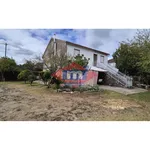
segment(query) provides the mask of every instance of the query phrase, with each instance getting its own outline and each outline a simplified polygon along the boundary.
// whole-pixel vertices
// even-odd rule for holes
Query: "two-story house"
[[[104,83],[102,84],[108,83],[106,84],[111,84],[115,83],[115,85],[119,85],[123,86],[128,87],[132,86],[132,78],[129,77],[122,73],[118,71],[118,69],[110,65],[109,66],[108,59],[109,53],[98,50],[81,45],[77,44],[71,42],[58,39],[54,38],[50,38],[52,39],[50,40],[43,55],[43,61],[46,63],[43,63],[47,65],[45,66],[44,64],[43,68],[46,69],[48,68],[46,66],[49,66],[48,61],[50,59],[50,55],[52,54],[54,55],[57,53],[63,52],[66,54],[73,56],[73,57],[79,54],[83,55],[90,60],[89,61],[88,67],[89,71],[92,71],[98,74],[96,79],[93,79],[92,85],[94,85],[100,83]]]

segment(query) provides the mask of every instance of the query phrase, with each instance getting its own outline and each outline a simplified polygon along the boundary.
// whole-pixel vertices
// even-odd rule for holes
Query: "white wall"
[[[110,63],[108,64],[112,66],[112,67],[116,67],[116,63]]]
[[[96,54],[97,54],[97,63],[100,64],[100,55],[103,55],[104,57],[104,64],[107,64],[108,62],[108,56],[101,54],[97,52],[95,52],[91,50],[84,48],[82,48],[70,45],[67,45],[67,53],[70,55],[74,56],[74,49],[76,49],[80,50],[80,52],[81,56],[83,54],[86,58],[90,58],[89,62],[89,66],[93,66],[93,55]]]

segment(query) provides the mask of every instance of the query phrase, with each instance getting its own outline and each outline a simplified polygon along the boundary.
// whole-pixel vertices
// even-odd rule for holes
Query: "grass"
[[[145,92],[136,94],[129,95],[129,97],[134,99],[140,101],[150,102],[150,91]]]
[[[111,98],[116,99],[125,99],[132,100],[141,101],[150,102],[150,91],[134,94],[129,95],[125,95],[112,91],[107,90],[103,90],[101,91],[100,92],[100,93],[102,97],[110,99],[110,98],[113,99]],[[46,92],[46,93],[50,91],[52,92],[52,89],[48,89],[45,85],[38,84],[40,83],[33,82],[32,87],[29,83],[28,81],[25,85],[24,81],[12,81],[10,82],[0,82],[0,86],[2,83],[2,85],[6,85],[4,84],[9,85],[7,84],[11,85],[22,86],[27,89],[31,90],[35,90],[39,91],[43,93]]]
[[[48,88],[44,85],[42,85],[38,83],[33,82],[33,83],[32,87],[27,81],[27,85],[22,81],[19,81],[15,82],[0,82],[0,86],[2,84],[12,88],[23,89],[25,92],[37,97],[39,96],[46,99],[48,98],[62,100],[63,104],[67,105],[71,102],[68,103],[68,99],[70,99],[73,101],[70,103],[76,103],[76,101],[79,97],[83,103],[90,99],[92,105],[92,100],[94,100],[94,104],[93,102],[95,112],[92,115],[92,113],[87,117],[86,115],[82,117],[81,116],[81,120],[90,120],[88,121],[94,120],[92,121],[100,120],[113,121],[111,120],[120,121],[131,121],[143,121],[150,120],[150,95],[150,91],[136,94],[128,95],[124,95],[113,91],[105,90],[100,90],[100,92],[92,92],[74,93],[73,95],[69,94],[66,95],[62,93],[56,93],[56,90],[51,89],[53,88]],[[107,110],[107,109],[103,111],[103,109],[99,112],[101,104],[102,104],[103,100],[107,102],[107,103],[111,102],[111,100],[115,101],[115,99],[117,103],[121,100],[126,100],[131,101],[131,104],[135,102],[142,106],[139,108],[130,108],[123,110],[116,110],[118,111]],[[61,102],[57,104],[58,101],[56,101],[56,108],[61,107]],[[76,99],[72,100],[72,97],[76,97]],[[96,109],[95,105],[96,104],[98,109]],[[113,111],[111,113],[108,111]],[[110,100],[109,102],[106,100]]]

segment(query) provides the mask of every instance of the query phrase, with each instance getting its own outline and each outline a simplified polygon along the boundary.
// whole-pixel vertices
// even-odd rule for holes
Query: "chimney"
[[[54,44],[56,41],[56,34],[53,35],[54,40]]]

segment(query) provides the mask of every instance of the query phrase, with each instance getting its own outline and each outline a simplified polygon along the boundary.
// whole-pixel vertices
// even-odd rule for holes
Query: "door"
[[[97,66],[97,54],[95,54],[93,55],[94,59],[93,57],[94,61],[94,64],[92,65]]]

